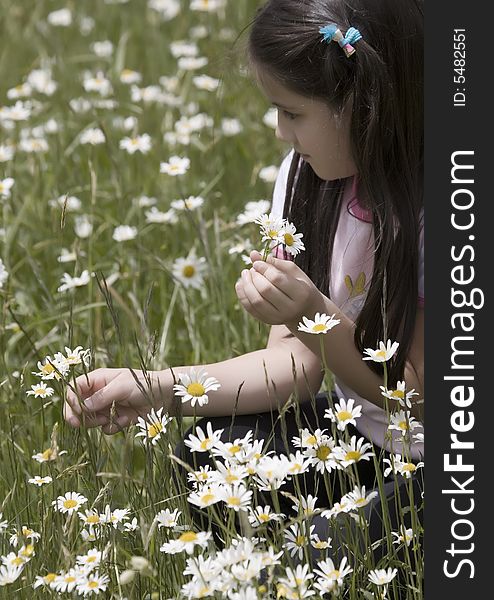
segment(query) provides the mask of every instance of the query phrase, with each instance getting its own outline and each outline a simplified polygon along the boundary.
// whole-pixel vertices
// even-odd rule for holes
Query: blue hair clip
[[[329,43],[333,41],[337,42],[344,51],[347,57],[351,56],[355,51],[355,49],[352,45],[363,37],[356,28],[352,27],[349,28],[344,37],[341,31],[335,23],[331,23],[319,29],[319,31],[323,36],[324,40]]]

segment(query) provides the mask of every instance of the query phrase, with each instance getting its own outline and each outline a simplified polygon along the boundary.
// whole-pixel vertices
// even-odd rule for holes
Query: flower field
[[[352,401],[328,405],[325,424],[315,431],[301,425],[294,456],[270,454],[254,431],[228,445],[206,421],[170,417],[160,408],[116,435],[107,436],[98,428],[71,428],[63,418],[64,399],[76,376],[99,367],[125,367],[147,371],[221,361],[265,346],[269,332],[242,309],[233,289],[252,249],[268,249],[263,234],[279,164],[289,149],[275,139],[276,113],[256,87],[245,63],[246,29],[262,0],[0,0],[0,460],[0,598],[76,598],[96,596],[121,600],[199,598],[263,599],[280,598],[423,598],[422,496],[413,502],[412,474],[420,473],[424,463],[411,460],[406,451],[416,425],[408,410],[411,390],[382,388],[384,396],[402,403],[401,410],[390,415],[390,428],[403,433],[403,444],[390,459],[381,459],[379,449],[348,434],[347,425],[360,417]],[[385,510],[382,539],[370,547],[366,507],[393,483],[407,492],[408,501],[395,494],[401,525],[393,528]],[[212,403],[220,382],[194,371],[177,381],[175,392],[183,402]],[[194,454],[212,453],[215,468],[187,472],[173,451],[191,425],[196,431],[184,443]],[[297,482],[311,470],[327,491],[337,476],[343,493],[329,506],[323,506]],[[361,460],[375,463],[379,476],[374,491],[361,486],[354,465]],[[303,331],[330,336],[335,320],[320,314],[304,317]],[[396,347],[382,342],[379,349],[368,351],[365,360],[389,361]],[[290,514],[282,513],[280,501],[287,481],[296,482]],[[316,517],[349,534],[341,541],[314,526]],[[302,248],[293,226],[282,222],[278,227]]]

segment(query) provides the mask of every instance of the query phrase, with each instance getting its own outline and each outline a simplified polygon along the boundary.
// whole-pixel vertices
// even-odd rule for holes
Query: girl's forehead
[[[278,105],[284,108],[292,108],[299,107],[313,103],[314,100],[307,96],[304,96],[295,92],[285,85],[278,79],[261,67],[257,66],[254,69],[255,79],[261,91],[271,103]]]

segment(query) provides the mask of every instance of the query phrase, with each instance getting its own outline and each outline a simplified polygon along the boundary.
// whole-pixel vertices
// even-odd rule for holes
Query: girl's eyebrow
[[[282,108],[281,109],[290,111],[292,110],[296,110],[298,109],[294,108],[287,107],[275,102],[271,102],[272,105],[278,108]]]

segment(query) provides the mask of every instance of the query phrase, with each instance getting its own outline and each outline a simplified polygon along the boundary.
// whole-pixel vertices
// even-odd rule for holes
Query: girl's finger
[[[291,302],[291,298],[276,286],[272,284],[270,280],[260,273],[252,269],[251,274],[252,280],[254,285],[262,297],[273,305],[277,311],[280,311],[286,304]]]
[[[115,377],[117,369],[112,369],[100,368],[89,373],[78,376],[74,382],[69,382],[70,384],[67,390],[66,399],[76,414],[81,414],[81,402],[92,394],[97,390],[105,386]]]
[[[293,286],[291,284],[289,275],[268,262],[260,261],[253,262],[252,270],[257,273],[262,275],[275,287],[286,296],[290,300],[294,300],[290,292],[290,291]],[[285,261],[274,259],[282,263],[288,261]]]
[[[266,317],[271,320],[279,318],[279,312],[277,308],[267,300],[263,298],[252,281],[252,275],[250,271],[244,270],[242,273],[243,287],[246,299],[249,303],[255,313],[259,315],[259,320],[265,322]]]

